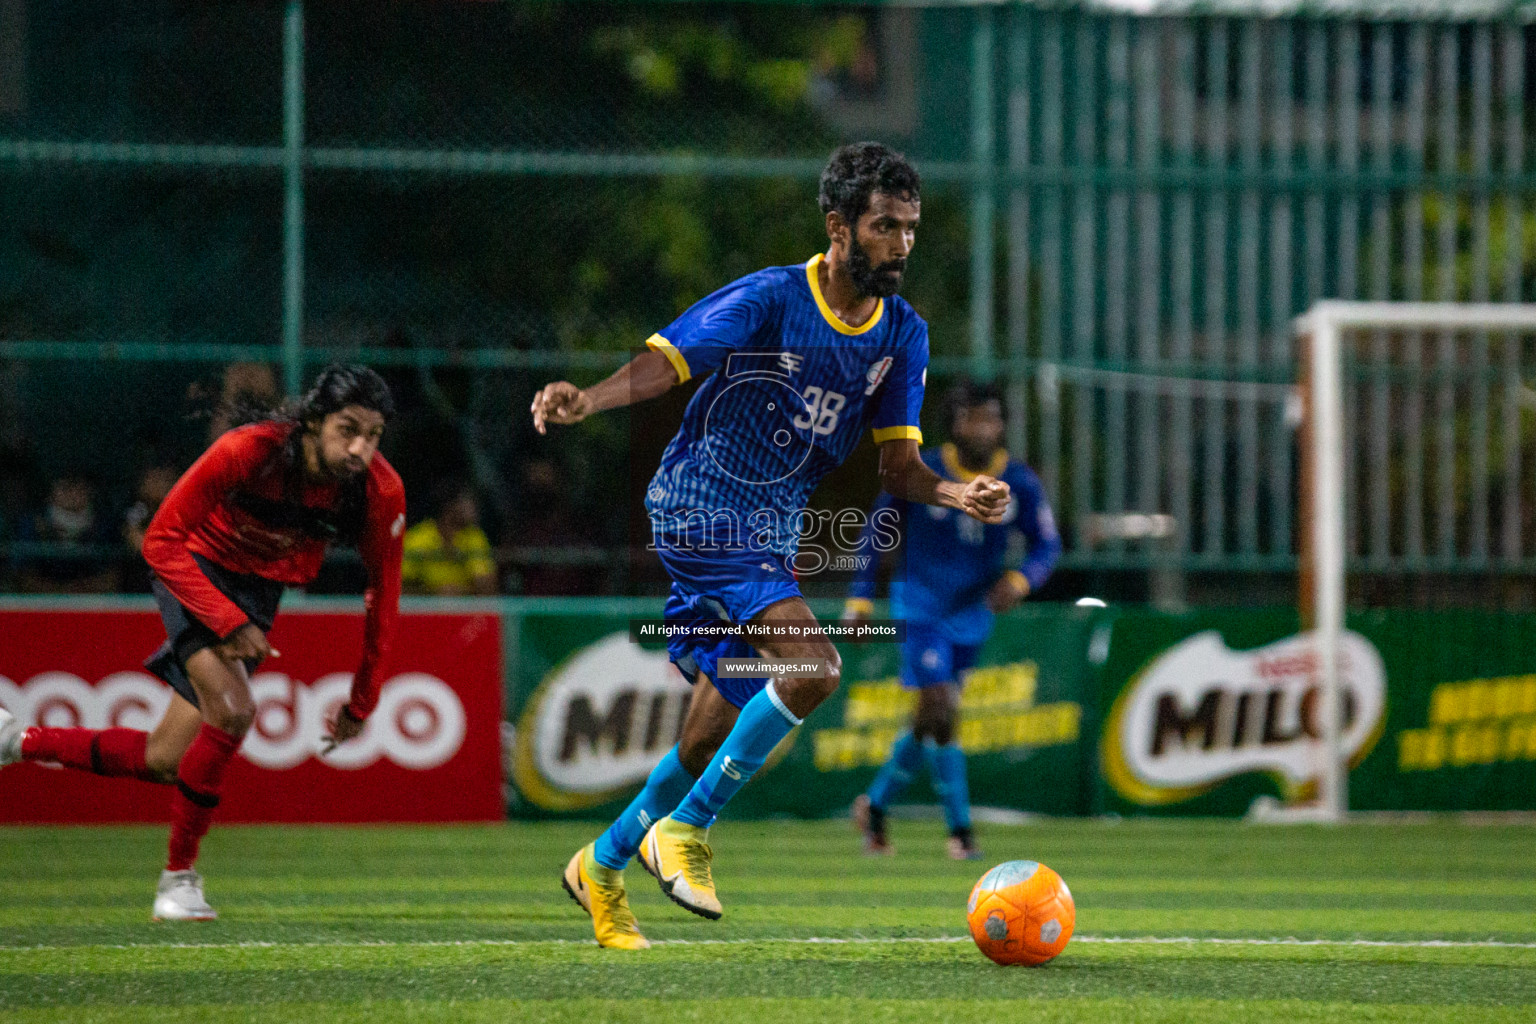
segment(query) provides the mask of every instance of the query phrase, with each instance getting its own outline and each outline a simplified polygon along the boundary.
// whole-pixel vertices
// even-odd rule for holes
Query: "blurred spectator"
[[[37,488],[39,474],[33,461],[20,446],[11,446],[0,440],[0,544],[8,548],[16,539],[24,520],[35,503],[32,496]],[[7,555],[0,558],[0,590],[10,590],[15,584],[12,574],[14,567],[13,560]]]
[[[225,368],[220,395],[210,421],[209,444],[230,428],[235,410],[252,405],[264,408],[274,407],[282,400],[275,371],[270,365],[257,363],[234,363]]]
[[[144,471],[138,483],[134,503],[124,512],[121,533],[125,548],[121,568],[120,586],[125,592],[149,593],[151,573],[141,554],[145,529],[178,477],[175,470],[166,466],[154,466]]]
[[[519,513],[505,536],[521,574],[520,593],[527,595],[576,595],[598,593],[602,569],[577,561],[560,562],[549,557],[556,549],[590,549],[591,539],[581,528],[571,507],[568,490],[560,468],[551,459],[537,458],[524,464],[519,500]]]
[[[37,466],[23,450],[0,443],[0,540],[8,540],[12,538],[34,502],[35,487],[39,483]]]
[[[47,544],[55,546],[55,551],[44,554],[24,553],[18,560],[18,573],[21,589],[34,592],[99,593],[114,591],[117,583],[117,567],[102,555],[113,539],[105,518],[98,514],[95,488],[89,479],[78,473],[58,477],[50,486],[48,505],[40,514],[23,519],[17,538],[21,544]]]
[[[434,491],[434,517],[424,520],[407,531],[404,538],[403,585],[407,593],[444,596],[477,594],[488,595],[497,593],[496,568],[489,541],[479,524],[479,514],[473,490],[461,481],[448,481]]]

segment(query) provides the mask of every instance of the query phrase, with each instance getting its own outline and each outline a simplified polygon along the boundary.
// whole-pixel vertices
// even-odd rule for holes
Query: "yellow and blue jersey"
[[[993,617],[985,602],[990,589],[1005,572],[1010,533],[1022,535],[1026,554],[1015,570],[1022,573],[1034,593],[1045,583],[1061,553],[1061,543],[1044,489],[1037,476],[1024,464],[1000,449],[985,472],[1009,484],[1013,496],[1001,524],[987,525],[957,510],[913,503],[882,494],[875,505],[860,541],[860,553],[878,556],[879,534],[902,537],[891,590],[893,616],[914,625],[938,627],[952,644],[982,644],[990,630]],[[961,466],[952,445],[923,451],[923,461],[938,474],[952,481],[967,482],[977,475]],[[879,558],[866,558],[849,594],[854,599],[874,599]]]
[[[738,280],[698,302],[647,344],[669,358],[681,380],[708,377],[690,400],[680,429],[668,446],[647,491],[646,504],[659,549],[770,554],[781,567],[797,552],[800,529],[796,513],[805,508],[819,481],[847,458],[867,429],[877,441],[922,437],[918,426],[928,362],[928,327],[912,307],[898,296],[880,300],[868,321],[853,328],[834,315],[818,287],[819,254],[805,264],[770,268]]]

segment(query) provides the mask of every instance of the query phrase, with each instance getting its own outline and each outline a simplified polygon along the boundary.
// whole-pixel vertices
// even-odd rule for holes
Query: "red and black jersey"
[[[202,573],[192,556],[199,555],[233,572],[254,575],[289,585],[306,585],[314,580],[336,531],[327,531],[344,501],[340,483],[294,484],[282,453],[294,424],[262,421],[222,434],[179,480],[150,522],[143,544],[144,558],[176,599],[222,638],[246,624],[247,616]],[[404,488],[398,475],[381,455],[375,454],[367,470],[366,499],[358,544],[370,585],[365,593],[366,625],[361,665],[355,675],[349,711],[360,720],[377,704],[382,666],[398,617],[405,510]]]

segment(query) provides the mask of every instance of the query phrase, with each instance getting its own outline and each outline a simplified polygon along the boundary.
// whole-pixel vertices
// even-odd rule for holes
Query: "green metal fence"
[[[343,356],[401,368],[430,392],[443,372],[463,375],[450,409],[477,476],[510,478],[531,439],[519,419],[529,389],[555,373],[591,379],[688,302],[743,271],[807,256],[820,236],[811,190],[828,148],[845,138],[880,134],[914,154],[929,185],[910,292],[934,327],[934,390],[952,373],[997,374],[1010,385],[1011,446],[1040,468],[1069,538],[1064,565],[1099,570],[1289,571],[1296,563],[1293,315],[1320,298],[1523,299],[1536,263],[1536,203],[1525,111],[1536,88],[1523,4],[1484,5],[1473,20],[1431,20],[1412,4],[1261,18],[1236,5],[1182,5],[1175,16],[1134,16],[1095,4],[840,8],[714,5],[386,5],[364,26],[341,5],[293,2],[114,17],[79,41],[67,36],[84,8],[28,3],[26,100],[8,110],[0,80],[0,180],[13,221],[0,342],[17,423],[49,438],[70,428],[41,424],[62,363],[110,407],[113,381],[138,380],[176,394],[204,368],[244,359],[278,364],[290,392],[316,363]],[[91,309],[96,293],[185,292],[177,302],[116,300],[91,317],[33,301],[38,262],[91,264],[70,296]],[[118,223],[147,210],[144,229],[221,239],[217,252],[188,241],[141,280],[113,279],[135,241]],[[1425,504],[1423,449],[1389,452],[1404,489],[1361,491],[1362,514],[1373,523]],[[1432,432],[1450,415],[1418,392],[1382,407],[1392,429]],[[1377,573],[1419,571],[1423,549],[1409,542],[1366,548]],[[1470,530],[1438,568],[1488,568],[1486,530]],[[591,69],[552,84],[516,69],[564,39],[556,65]],[[58,62],[96,56],[118,77],[116,95]],[[1522,535],[1500,550],[1522,572],[1534,539]],[[1474,460],[1473,471],[1519,495],[1503,467]],[[142,59],[126,71],[112,45],[135,46]],[[1370,355],[1355,362],[1357,393],[1372,379]],[[127,195],[131,209],[91,207]],[[1499,371],[1524,375],[1519,355]]]

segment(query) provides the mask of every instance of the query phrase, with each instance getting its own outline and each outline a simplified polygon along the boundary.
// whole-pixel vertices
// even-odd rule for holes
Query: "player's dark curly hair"
[[[823,214],[837,211],[851,228],[869,207],[872,194],[879,192],[906,200],[918,199],[920,191],[920,179],[917,172],[904,156],[877,142],[860,142],[842,146],[833,152],[820,178],[818,202]]]
[[[952,385],[945,397],[945,410],[948,429],[953,432],[955,422],[961,410],[968,409],[996,400],[1006,415],[1006,404],[1001,388],[993,381],[976,381],[969,378],[961,378]]]
[[[328,514],[315,513],[300,503],[304,468],[303,437],[307,430],[317,429],[326,417],[349,406],[358,406],[381,414],[388,423],[395,413],[394,397],[385,381],[367,366],[331,364],[320,373],[310,390],[297,402],[287,401],[276,407],[265,405],[245,394],[239,397],[229,415],[232,427],[265,421],[292,425],[288,437],[268,471],[283,474],[285,501],[272,506],[248,492],[233,495],[246,511],[276,525],[295,526],[320,539],[353,546],[359,541],[366,518],[366,475],[344,482],[337,509]]]
[[[348,365],[332,364],[321,372],[310,391],[301,399],[295,411],[297,418],[307,424],[350,406],[357,406],[379,413],[387,422],[394,416],[395,408],[391,391],[383,379],[369,367],[357,364]]]
[[[298,401],[286,401],[274,406],[257,395],[246,392],[237,395],[226,410],[228,423],[234,427],[265,421],[312,424],[352,404],[381,414],[388,423],[395,411],[392,394],[387,384],[375,371],[365,366],[332,364],[321,372],[308,392]]]

